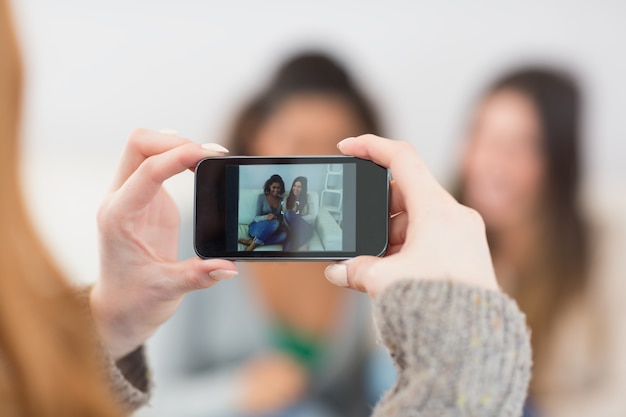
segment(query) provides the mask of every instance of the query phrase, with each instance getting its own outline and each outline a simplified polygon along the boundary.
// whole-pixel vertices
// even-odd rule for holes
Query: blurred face
[[[545,176],[545,165],[542,147],[542,138],[541,127],[533,104],[524,94],[513,90],[503,90],[494,93],[485,100],[478,110],[463,161],[463,170],[466,204],[480,212],[488,226],[496,231],[527,224],[539,210],[541,201],[543,183]]]
[[[342,139],[362,133],[363,128],[349,106],[340,99],[330,95],[309,93],[287,99],[277,110],[261,127],[256,138],[252,142],[251,153],[258,156],[287,155],[321,155],[338,154],[336,144]]]
[[[275,182],[270,185],[270,195],[274,197],[280,197],[280,195],[281,187],[279,183]]]
[[[297,181],[293,184],[292,189],[292,193],[295,195],[293,196],[299,197],[301,193],[302,189],[302,185],[300,181]]]

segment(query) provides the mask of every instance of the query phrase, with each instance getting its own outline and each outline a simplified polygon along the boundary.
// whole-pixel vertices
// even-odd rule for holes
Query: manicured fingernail
[[[353,139],[355,138],[353,137],[348,137],[350,138],[346,138],[340,141],[337,145],[338,148],[341,148],[342,145],[348,141],[349,141]]]
[[[214,152],[229,153],[229,150],[221,145],[214,143],[207,143],[202,145],[202,148],[208,151]]]
[[[348,287],[349,285],[347,273],[347,266],[342,263],[338,263],[328,266],[325,270],[325,275],[328,280],[335,285],[342,287]]]
[[[233,270],[227,270],[219,269],[213,271],[209,273],[209,276],[213,279],[217,281],[224,280],[232,278],[238,274],[238,272]]]
[[[163,129],[159,130],[159,133],[171,135],[177,135],[178,133],[178,131],[174,129],[173,129],[165,128],[167,129]]]

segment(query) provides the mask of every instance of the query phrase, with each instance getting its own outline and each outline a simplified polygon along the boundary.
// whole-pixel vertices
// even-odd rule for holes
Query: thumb
[[[174,285],[179,292],[186,293],[196,290],[208,288],[214,285],[219,281],[231,278],[238,274],[237,268],[233,262],[221,259],[215,259],[205,260],[196,257],[174,263],[172,266],[174,270],[172,274],[174,278]]]
[[[350,288],[362,292],[366,292],[372,296],[375,296],[377,292],[375,275],[372,272],[375,266],[383,260],[374,256],[360,256],[344,262],[332,264],[326,268],[325,273],[326,278],[332,283],[338,286]]]

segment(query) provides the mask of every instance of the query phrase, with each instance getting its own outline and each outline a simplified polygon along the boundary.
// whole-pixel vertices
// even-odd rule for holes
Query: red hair
[[[36,234],[27,215],[20,190],[18,175],[19,169],[19,133],[22,75],[21,61],[8,2],[0,0],[0,116],[0,238],[0,401],[3,416],[118,416],[122,414],[115,404],[104,378],[104,373],[97,356],[95,332],[90,325],[86,309],[50,258]]]

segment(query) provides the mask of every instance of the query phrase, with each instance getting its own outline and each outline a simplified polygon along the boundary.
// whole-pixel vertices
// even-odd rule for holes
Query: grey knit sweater
[[[382,342],[388,347],[398,371],[398,376],[394,385],[374,409],[373,417],[447,416],[490,417],[517,417],[521,415],[530,377],[531,353],[529,337],[524,317],[513,300],[501,293],[449,282],[407,280],[391,284],[374,302],[374,317]],[[114,391],[129,410],[147,403],[149,386],[143,351],[138,350],[118,362],[117,366],[111,365],[111,373]]]
[[[531,357],[530,341],[524,317],[513,301],[503,294],[455,283],[411,280],[393,284],[379,296],[375,304],[375,319],[383,343],[389,348],[398,372],[398,377],[393,387],[375,408],[374,417],[391,416],[444,416],[517,417],[521,415],[530,377]]]

